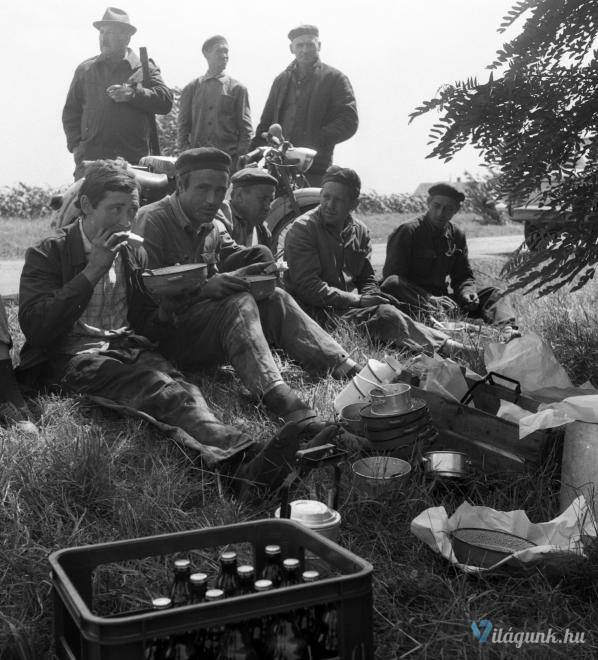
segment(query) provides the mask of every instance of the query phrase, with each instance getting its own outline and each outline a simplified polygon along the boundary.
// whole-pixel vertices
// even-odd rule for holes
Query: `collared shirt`
[[[246,221],[235,209],[231,207],[231,217],[227,223],[227,228],[231,236],[236,243],[245,247],[250,247],[257,244],[260,244],[272,249],[272,234],[264,221],[255,227]]]
[[[242,249],[230,236],[219,212],[215,219],[195,229],[181,207],[177,194],[175,193],[154,203],[141,207],[136,219],[135,230],[144,237],[144,246],[148,256],[149,268],[156,268],[189,263],[206,263],[211,265],[210,273],[217,272],[219,266],[226,258]]]
[[[435,228],[426,215],[401,225],[389,236],[385,263],[383,269],[383,278],[396,275],[428,291],[431,295],[442,296],[448,293],[447,278],[454,293],[462,296],[469,291],[475,291],[475,279],[468,258],[468,249],[464,232],[450,222],[442,229]]]
[[[177,131],[178,146],[180,151],[191,148],[209,146],[217,147],[230,155],[234,162],[238,156],[247,153],[253,133],[247,89],[239,82],[223,73],[214,75],[206,74],[189,83],[183,90],[180,98]]]
[[[368,229],[364,224],[350,216],[340,234],[324,223],[319,206],[296,219],[285,237],[285,257],[288,268],[284,277],[285,286],[298,300],[316,307],[328,307],[343,309],[358,305],[360,294],[378,292],[375,275],[370,261],[371,245]]]
[[[172,93],[162,80],[159,68],[150,60],[149,64],[150,78],[148,87],[143,86],[143,76],[140,59],[131,49],[127,49],[125,57],[117,62],[112,62],[101,55],[90,58],[77,67],[66,100],[62,116],[69,151],[76,151],[75,158],[78,163],[83,159],[112,158],[121,156],[135,165],[140,158],[148,153],[149,135],[149,114],[167,114],[172,106]],[[125,102],[115,102],[106,94],[106,89],[113,84],[128,84],[134,91],[133,97]]]

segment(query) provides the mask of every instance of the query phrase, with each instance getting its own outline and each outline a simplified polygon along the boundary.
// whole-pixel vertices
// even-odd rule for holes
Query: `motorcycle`
[[[278,260],[283,254],[285,236],[293,220],[319,204],[320,188],[311,187],[305,176],[317,152],[312,149],[295,147],[283,138],[280,124],[274,124],[261,136],[267,141],[267,145],[257,148],[240,159],[240,167],[264,167],[277,181],[276,195],[265,221],[272,235],[273,253]],[[138,165],[127,164],[127,168],[133,173],[140,186],[140,204],[145,205],[156,201],[173,192],[176,188],[174,165],[176,157],[158,156],[146,156],[141,159]],[[61,228],[71,223],[81,214],[75,204],[83,178],[75,182],[61,195],[54,196],[50,204],[54,212],[52,223],[53,227]]]

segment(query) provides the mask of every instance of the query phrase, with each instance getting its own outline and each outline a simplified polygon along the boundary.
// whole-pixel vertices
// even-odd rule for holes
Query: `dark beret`
[[[228,43],[225,37],[221,35],[214,35],[205,41],[202,46],[202,53],[205,54],[210,50],[217,44],[222,43],[228,44]]]
[[[229,172],[231,165],[231,159],[225,152],[213,147],[202,147],[187,150],[180,154],[175,163],[175,170],[178,175],[182,175],[188,172],[192,171],[205,169],[218,170]]]
[[[264,169],[247,167],[238,171],[231,177],[231,183],[235,186],[239,186],[243,187],[260,184],[268,184],[276,186],[278,182],[275,178]]]
[[[304,35],[308,35],[312,36],[319,37],[319,32],[318,28],[314,25],[304,24],[292,29],[288,34],[288,38],[292,41],[296,38]]]
[[[463,193],[452,186],[443,183],[439,183],[434,185],[429,188],[428,193],[430,196],[439,195],[448,197],[453,199],[459,204],[463,202],[466,196]]]
[[[354,199],[359,197],[361,190],[361,181],[359,176],[353,169],[340,167],[332,164],[326,171],[322,179],[322,186],[328,182],[333,182],[342,184],[349,188]]]

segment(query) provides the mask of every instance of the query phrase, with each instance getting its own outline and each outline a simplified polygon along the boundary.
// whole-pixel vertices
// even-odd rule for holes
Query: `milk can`
[[[594,506],[594,511],[598,514],[598,424],[579,421],[574,421],[567,426],[564,439],[561,473],[560,508],[563,512],[577,496],[583,494],[589,506]]]

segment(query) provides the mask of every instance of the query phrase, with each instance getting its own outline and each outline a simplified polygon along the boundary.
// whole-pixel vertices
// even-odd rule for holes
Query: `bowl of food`
[[[264,300],[272,296],[275,290],[277,279],[276,275],[248,275],[243,278],[249,285],[249,291],[256,301]]]
[[[524,538],[503,530],[497,529],[461,527],[454,530],[450,533],[453,550],[458,561],[462,564],[484,568],[489,568],[516,552],[536,547],[535,543]]]
[[[203,263],[170,266],[156,269],[148,269],[143,272],[141,278],[145,289],[152,295],[160,297],[178,295],[201,288],[207,279],[207,264]]]
[[[356,490],[362,494],[374,498],[388,492],[393,492],[404,484],[411,471],[411,466],[408,462],[401,459],[389,456],[370,456],[358,460],[351,465]]]

